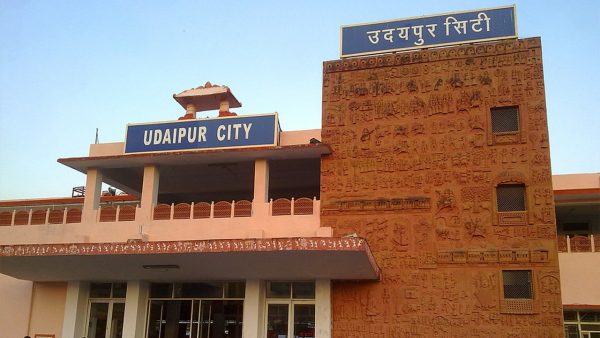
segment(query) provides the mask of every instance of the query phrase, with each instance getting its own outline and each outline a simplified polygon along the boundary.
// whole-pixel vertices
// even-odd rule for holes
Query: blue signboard
[[[422,48],[472,42],[485,41],[517,37],[516,20],[516,10],[514,6],[452,13],[440,15],[428,16],[365,24],[341,26],[341,57],[345,57],[374,54],[401,50]]]
[[[276,113],[266,115],[241,116],[206,119],[199,119],[141,124],[128,124],[125,146],[125,153],[131,153],[190,150],[258,146],[270,146],[278,144],[279,123]]]

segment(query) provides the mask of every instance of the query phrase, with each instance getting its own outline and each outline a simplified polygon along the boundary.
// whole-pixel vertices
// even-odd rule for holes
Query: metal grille
[[[179,203],[174,206],[173,219],[188,219],[190,218],[191,210],[191,205],[187,203]]]
[[[498,212],[525,211],[525,189],[524,185],[500,185],[496,188],[497,200],[497,206]]]
[[[48,221],[49,224],[61,224],[63,223],[64,215],[64,210],[60,210],[56,209],[58,210],[52,210],[49,212]]]
[[[223,201],[219,201],[214,204],[213,212],[214,212],[213,218],[227,218],[231,217],[231,202]]]
[[[533,299],[533,294],[531,278],[531,270],[503,270],[504,299]]]
[[[38,225],[45,224],[46,222],[46,218],[47,210],[37,210],[32,212],[31,221],[30,225]]]
[[[588,237],[584,235],[576,235],[570,238],[570,242],[571,252],[591,252],[591,239]]]
[[[136,207],[132,205],[125,205],[127,206],[122,206],[119,208],[119,212],[118,221],[134,221],[135,217]]]
[[[299,198],[294,201],[294,214],[297,215],[312,215],[313,213],[313,200],[309,198]]]
[[[211,209],[211,205],[209,203],[205,202],[198,202],[194,204],[194,206],[193,215],[194,219],[206,218],[210,218]]]
[[[557,237],[558,247],[558,251],[561,252],[566,252],[568,251],[567,240],[565,236],[560,235],[558,236]]]
[[[66,223],[81,223],[82,211],[81,209],[69,209],[67,212]]]
[[[518,107],[504,107],[500,108],[491,108],[492,132],[494,133],[498,133],[519,132],[519,116]]]
[[[240,201],[236,201],[234,207],[234,217],[250,217],[252,214],[252,204],[250,201],[246,200],[242,200]]]
[[[29,222],[29,212],[27,211],[19,211],[15,213],[14,225],[27,225]]]
[[[272,214],[273,216],[286,215],[291,215],[291,200],[283,198],[280,198],[273,201],[272,202]]]
[[[156,220],[169,220],[171,215],[170,216],[171,206],[167,204],[157,204],[154,208],[153,219]]]
[[[116,207],[108,206],[106,207],[102,207],[100,211],[100,222],[112,222],[116,221]]]
[[[10,212],[4,212],[0,213],[0,226],[7,226],[11,225],[12,221],[12,213]]]

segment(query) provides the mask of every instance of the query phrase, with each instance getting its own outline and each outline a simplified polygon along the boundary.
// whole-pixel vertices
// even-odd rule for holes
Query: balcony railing
[[[600,235],[596,235],[590,234],[589,236],[581,235],[560,235],[557,237],[558,243],[558,252],[567,252],[571,253],[582,252],[600,252]]]
[[[153,207],[152,214],[152,220],[208,219],[213,218],[254,217],[253,202],[246,200],[235,201],[199,202],[171,204],[158,204]],[[58,208],[0,211],[0,226],[41,225],[58,224],[81,223],[83,210],[79,207]],[[315,198],[300,198],[296,199],[279,198],[268,202],[268,216],[283,216],[314,215],[319,213],[319,201]],[[95,219],[96,222],[120,222],[135,221],[139,206],[133,205],[105,205],[98,208]]]
[[[153,220],[159,220],[193,219],[216,218],[249,217],[253,217],[253,211],[252,202],[247,200],[234,201],[202,202],[183,203],[173,204],[159,204],[154,207],[153,214]],[[291,199],[281,198],[269,201],[269,216],[300,215],[313,215],[318,208],[318,200],[307,198]]]
[[[98,214],[98,222],[105,222],[128,221],[134,221],[137,207],[133,205],[126,205],[122,206],[111,206],[99,207]]]
[[[40,209],[18,210],[0,212],[0,226],[40,225],[49,224],[59,224],[80,223],[82,211],[80,208],[62,208],[60,209],[52,208]]]

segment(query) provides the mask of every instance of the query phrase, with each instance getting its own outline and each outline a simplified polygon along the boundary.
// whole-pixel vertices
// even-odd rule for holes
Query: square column
[[[259,280],[246,280],[246,286],[244,303],[243,308],[243,319],[242,338],[248,338],[263,337],[264,335],[263,329],[264,323],[264,303],[265,295],[264,282]]]
[[[148,283],[143,281],[129,281],[127,284],[127,289],[125,307],[123,330],[123,337],[140,338],[144,338],[146,319],[146,315],[149,290]]]
[[[97,211],[100,203],[102,186],[102,174],[99,169],[95,168],[89,168],[87,171],[86,184],[84,202],[82,212],[82,223],[92,223],[96,222],[97,218]]]
[[[331,285],[330,280],[316,280],[315,285],[315,337],[320,338],[331,338]]]
[[[89,284],[87,283],[75,281],[68,282],[63,323],[62,337],[84,337],[86,320],[89,289]]]
[[[143,222],[152,221],[153,209],[157,202],[159,183],[159,171],[157,166],[153,165],[146,165],[144,170],[140,209],[136,213],[136,221]]]
[[[253,208],[253,212],[255,215],[268,216],[269,210],[268,200],[269,186],[269,167],[267,159],[256,159],[255,162],[254,183]]]

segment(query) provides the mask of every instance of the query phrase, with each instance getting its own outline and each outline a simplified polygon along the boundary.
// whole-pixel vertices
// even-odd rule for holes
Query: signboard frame
[[[159,121],[143,123],[127,123],[125,130],[125,141],[123,145],[123,153],[127,155],[161,153],[178,152],[194,152],[210,150],[229,149],[237,149],[250,148],[265,147],[278,146],[280,141],[280,136],[281,128],[279,120],[278,113],[276,112],[271,113],[248,115],[204,118],[181,120],[175,120]],[[239,145],[231,146],[209,147],[188,148],[161,150],[135,151],[127,151],[129,128],[132,126],[148,126],[166,124],[183,124],[195,121],[203,121],[214,120],[225,121],[229,119],[250,119],[256,117],[264,117],[266,116],[273,116],[274,118],[273,143],[265,143],[253,145]]]
[[[425,49],[429,48],[447,46],[470,43],[484,42],[518,38],[518,30],[516,5],[512,5],[478,9],[445,13],[404,18],[379,21],[365,23],[344,25],[340,26],[340,59],[363,56],[389,53],[393,52]],[[512,9],[512,13],[514,18],[514,35],[477,39],[470,39],[443,43],[431,44],[427,44],[420,46],[413,46],[398,48],[380,49],[372,51],[344,54],[343,44],[344,42],[344,29],[353,27],[366,26],[390,23],[413,20],[431,18],[486,11],[498,10],[500,9]]]

